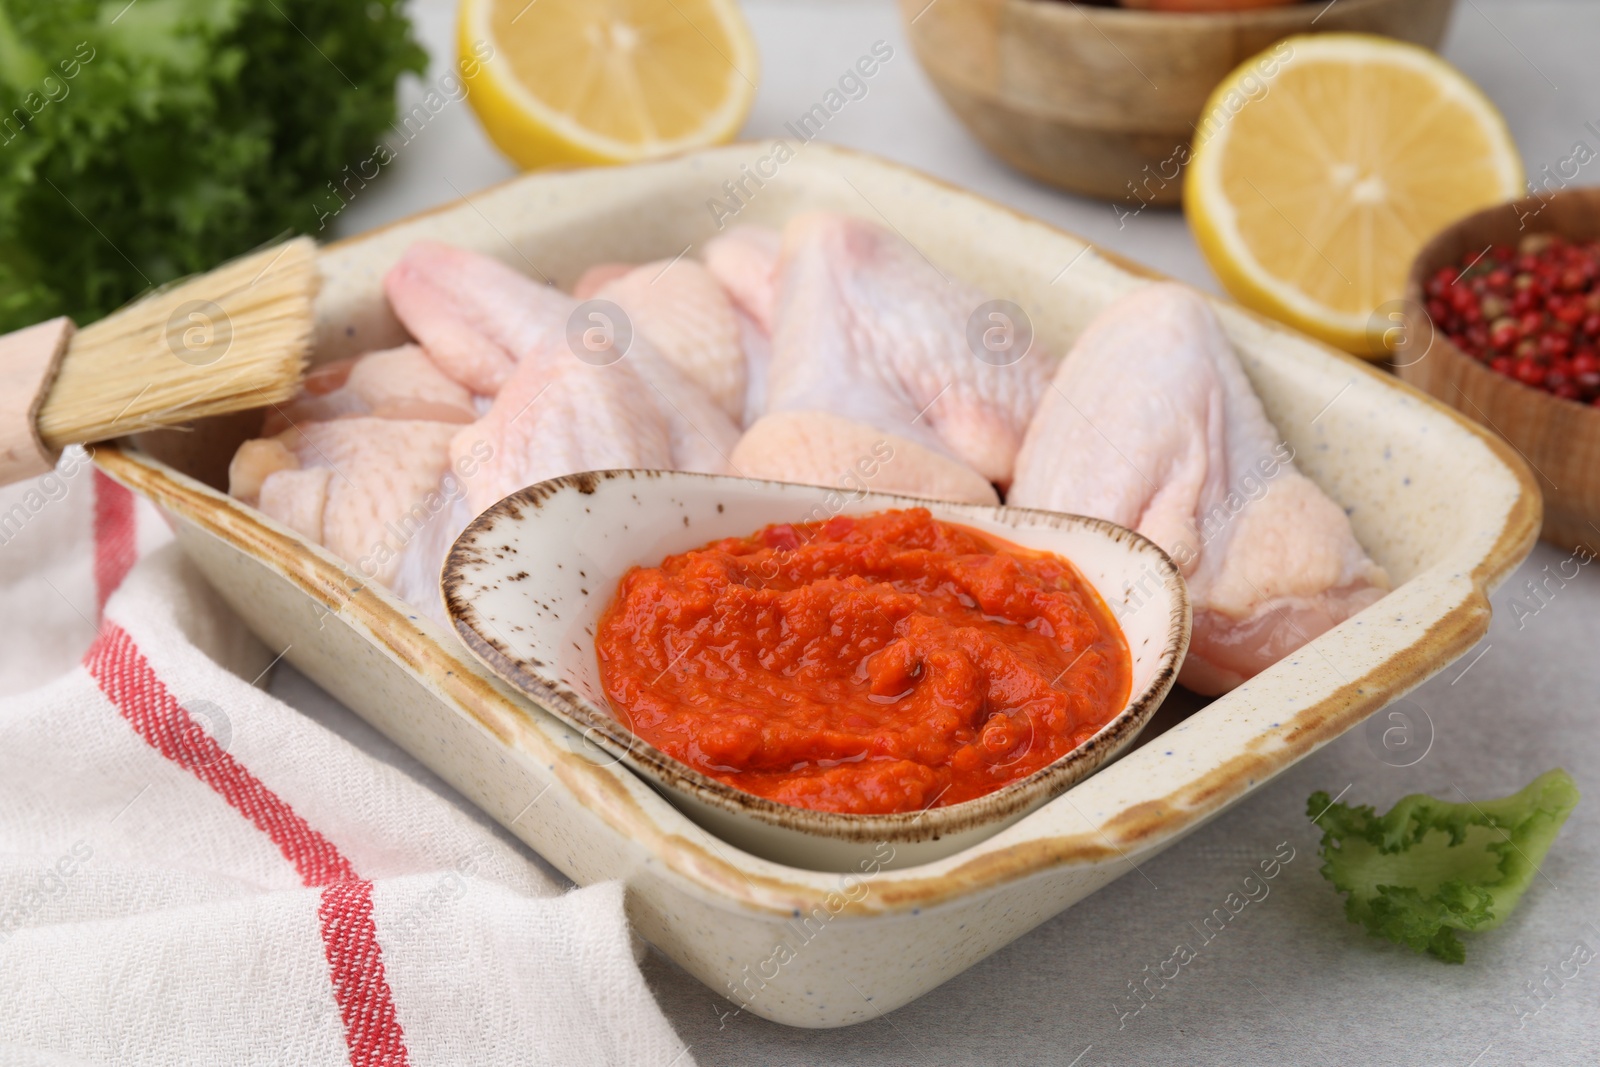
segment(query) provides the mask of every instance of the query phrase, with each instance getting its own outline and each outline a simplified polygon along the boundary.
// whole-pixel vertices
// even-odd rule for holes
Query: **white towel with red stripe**
[[[434,794],[251,685],[272,659],[193,571],[151,508],[71,454],[46,480],[0,489],[0,943],[0,1064],[551,1064],[691,1064],[692,1059],[654,1003],[637,966],[617,883],[564,892],[541,869]]]

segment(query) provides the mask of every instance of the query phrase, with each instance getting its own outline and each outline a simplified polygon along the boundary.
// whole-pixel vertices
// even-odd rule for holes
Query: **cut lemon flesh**
[[[651,158],[732,139],[753,103],[758,75],[757,50],[734,0],[461,0],[458,16],[458,53],[470,100],[490,139],[512,160],[527,169],[566,163],[619,163]]]
[[[1184,187],[1184,208],[1198,244],[1225,287],[1241,302],[1354,353],[1381,357],[1371,342],[1373,311],[1402,295],[1410,263],[1421,245],[1447,224],[1473,211],[1523,195],[1524,177],[1520,157],[1498,110],[1466,77],[1430,51],[1387,38],[1356,33],[1291,37],[1239,67],[1217,87],[1203,110]]]

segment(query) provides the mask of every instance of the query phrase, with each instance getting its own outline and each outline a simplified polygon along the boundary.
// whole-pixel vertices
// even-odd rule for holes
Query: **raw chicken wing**
[[[564,339],[574,301],[568,295],[530,279],[490,257],[437,242],[423,241],[413,244],[384,278],[385,290],[395,314],[441,370],[474,393],[489,396],[496,394],[525,354],[533,350],[551,350]]]
[[[738,308],[748,315],[769,337],[773,331],[777,290],[777,267],[782,241],[781,233],[768,227],[748,225],[736,227],[708,242],[703,254],[706,266]]]
[[[249,443],[259,452],[272,452],[284,464],[259,480],[259,508],[352,564],[370,579],[387,584],[394,580],[401,552],[429,523],[448,510],[453,501],[439,489],[450,462],[450,440],[463,428],[447,422],[351,417],[328,422],[303,424],[271,439]]]
[[[468,482],[467,501],[471,518],[516,490],[547,479],[584,471],[620,468],[669,469],[673,467],[671,431],[648,386],[625,361],[597,368],[571,358],[563,360],[524,360],[481,421],[459,429],[449,447],[452,459],[458,462],[468,455],[483,457],[478,474]]]
[[[1117,301],[1090,325],[1062,365],[1020,449],[1009,504],[1097,516],[1134,528],[1168,550],[1186,574],[1194,614],[1193,637],[1179,680],[1199,693],[1229,690],[1381,597],[1389,586],[1387,575],[1359,547],[1345,512],[1292,466],[1293,451],[1270,423],[1214,313],[1202,297],[1179,285],[1145,285]]]
[[[739,324],[732,303],[706,268],[692,259],[646,263],[600,285],[594,296],[617,303],[629,317],[634,329],[642,333],[669,363],[698,385],[734,420],[743,419],[747,377]]]
[[[876,224],[844,215],[820,213],[798,216],[785,228],[779,270],[779,300],[774,332],[767,401],[767,411],[829,411],[947,454],[1001,486],[1010,483],[1015,455],[1054,365],[1037,344],[1007,366],[980,359],[968,342],[969,321],[987,300],[976,289],[945,277],[904,240]]]
[[[269,409],[262,436],[272,436],[296,424],[360,415],[388,418],[467,423],[477,417],[471,392],[441,372],[418,345],[410,344],[321,365],[308,372],[300,394],[288,404]]]
[[[985,504],[1000,503],[994,487],[980,475],[948,457],[867,425],[824,412],[783,412],[763,416],[744,435],[732,456],[733,467],[745,476],[839,488],[855,494],[864,491],[896,493],[934,499]]]
[[[636,264],[615,262],[608,262],[594,265],[587,269],[579,278],[572,288],[572,293],[580,302],[594,298],[605,285],[635,270]]]
[[[528,380],[543,385],[566,379],[565,371],[594,370],[600,374],[571,379],[596,396],[610,381],[625,394],[641,381],[671,436],[671,466],[681,470],[727,473],[727,458],[738,438],[738,427],[704,390],[667,361],[645,336],[636,333],[625,353],[601,353],[591,360],[579,359],[577,342],[568,338],[572,317],[580,302],[567,294],[535,282],[489,257],[433,242],[413,244],[386,278],[386,290],[396,313],[445,372],[477,392],[496,395],[524,363],[536,363]],[[536,391],[514,405],[540,404]],[[631,410],[635,401],[621,398],[613,406]],[[544,470],[548,465],[530,456],[527,462]],[[495,425],[510,426],[509,415]]]

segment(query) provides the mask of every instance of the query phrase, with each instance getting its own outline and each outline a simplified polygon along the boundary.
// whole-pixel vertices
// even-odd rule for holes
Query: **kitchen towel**
[[[642,982],[616,883],[569,891],[447,802],[256,688],[277,651],[261,647],[202,580],[151,509],[73,452],[46,478],[0,490],[0,706],[0,1064],[661,1064],[693,1063]]]

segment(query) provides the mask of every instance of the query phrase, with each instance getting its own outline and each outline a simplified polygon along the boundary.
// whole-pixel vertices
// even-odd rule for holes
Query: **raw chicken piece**
[[[671,434],[671,464],[675,469],[726,474],[727,458],[737,440],[739,429],[699,386],[684,376],[637,331],[626,353],[590,363],[580,359],[568,337],[569,323],[580,302],[567,294],[535,282],[488,257],[431,241],[412,245],[384,281],[396,314],[422,343],[429,356],[458,381],[477,392],[495,395],[524,362],[538,362],[533,381],[557,381],[556,370],[574,367],[603,372],[624,367],[638,375],[616,374],[617,388],[627,392],[634,380],[642,380]],[[603,375],[572,380],[588,382],[584,389],[598,389],[608,379]],[[632,401],[617,401],[620,408],[632,408]]]
[[[357,360],[351,369],[344,388],[367,401],[379,417],[406,418],[406,414],[383,414],[406,410],[419,411],[437,409],[436,421],[468,422],[476,417],[471,392],[442,373],[418,345],[408,344],[392,349],[371,353]],[[411,418],[434,418],[416,413]]]
[[[270,476],[278,471],[299,469],[299,460],[282,441],[274,436],[245,441],[236,451],[229,465],[229,492],[231,496],[254,506],[258,503],[263,485]],[[316,539],[320,542],[320,532]]]
[[[948,457],[868,425],[823,412],[780,412],[762,417],[742,437],[732,456],[733,465],[743,476],[840,488],[851,493],[870,490],[943,500],[985,504],[1000,503],[994,487],[980,475]]]
[[[572,288],[572,295],[581,302],[594,298],[606,284],[631,272],[637,265],[630,263],[608,263],[592,265],[582,274]]]
[[[468,483],[467,502],[473,516],[518,489],[547,479],[577,472],[618,468],[667,469],[673,467],[672,433],[648,385],[624,361],[610,366],[593,367],[575,359],[545,361],[532,358],[524,362],[503,389],[488,413],[475,424],[460,429],[450,444],[451,458],[458,463],[467,455],[479,455],[482,467]]]
[[[736,228],[708,242],[703,255],[707,268],[733,303],[739,329],[740,345],[744,353],[747,382],[741,424],[750,428],[767,410],[767,392],[773,327],[777,297],[777,268],[783,236],[775,229],[747,224]]]
[[[736,308],[735,313],[739,328],[741,350],[744,354],[747,381],[741,423],[745,427],[751,427],[767,410],[767,385],[770,371],[771,337],[748,315],[741,309]]]
[[[437,242],[423,241],[412,244],[383,280],[394,313],[442,371],[476,394],[494,396],[526,353],[533,350],[553,351],[564,342],[568,317],[576,303],[569,295],[534,281],[490,257]]]
[[[776,230],[763,226],[747,225],[737,227],[707,242],[703,255],[706,266],[738,308],[747,314],[769,337],[773,331],[777,297],[777,269],[783,236]]]
[[[1271,425],[1213,311],[1203,298],[1180,285],[1159,284],[1142,287],[1118,300],[1090,325],[1061,366],[1020,451],[1008,503],[1101,517],[1137,529],[1169,552],[1185,572],[1194,613],[1193,638],[1179,679],[1190,689],[1211,695],[1234,687],[1381,597],[1390,586],[1386,573],[1361,550],[1345,512],[1292,466],[1293,451]]]
[[[329,481],[333,473],[330,468],[298,469],[284,469],[273,475],[263,484],[259,506],[264,512],[316,544],[321,544],[323,536],[323,519],[328,497]]]
[[[1228,346],[1209,309],[1178,286],[1144,288],[1120,301],[1096,318],[1063,362],[1034,419],[1017,458],[1016,477],[1006,498],[1010,504],[1105,518],[1139,530],[1173,556],[1187,578],[1193,576],[1201,552],[1193,522],[1202,501],[1227,491],[1225,391],[1217,368],[1219,347]]]
[[[630,317],[633,327],[649,339],[664,358],[702,389],[734,420],[743,419],[747,378],[739,325],[732,303],[706,268],[694,260],[682,259],[646,263],[606,282],[594,293],[597,298],[614,301]]]
[[[359,415],[370,415],[383,418],[439,421],[465,424],[477,418],[471,392],[441,372],[418,345],[410,344],[321,365],[308,374],[300,394],[286,405],[269,409],[262,433],[270,437],[296,424]]]
[[[908,243],[880,226],[849,216],[819,213],[795,217],[785,229],[779,271],[779,300],[768,385],[767,411],[831,411],[952,456],[1001,486],[1010,482],[1015,455],[1055,365],[1036,341],[1024,355],[1003,366],[978,357],[968,343],[969,321],[987,300],[977,289],[945,278]]]
[[[291,455],[297,466],[273,471],[259,483],[260,509],[347,560],[369,578],[387,584],[393,580],[401,552],[431,522],[449,510],[453,501],[440,487],[450,464],[449,445],[462,426],[434,421],[384,419],[358,416],[320,423],[308,423],[269,439]]]
[[[441,477],[433,469],[449,458],[444,448],[460,425],[475,420],[473,396],[440,372],[417,345],[408,345],[319,366],[308,374],[301,395],[288,405],[269,410],[261,438],[243,443],[230,462],[230,492],[361,568],[366,575],[388,583],[407,601],[426,608],[438,600],[438,573],[447,545],[472,516],[464,514],[464,487],[447,471]],[[392,421],[397,427],[362,445],[351,437],[376,420]],[[410,496],[413,502],[380,523],[375,517],[391,510],[395,497]],[[420,421],[434,426],[413,440],[409,429]]]

